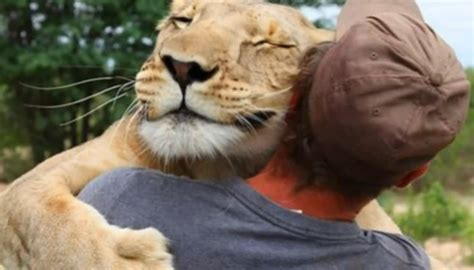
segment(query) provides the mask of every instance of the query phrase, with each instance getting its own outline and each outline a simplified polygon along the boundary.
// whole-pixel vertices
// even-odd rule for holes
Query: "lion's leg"
[[[166,251],[166,240],[158,231],[150,229],[138,231],[122,229],[109,225],[97,211],[88,205],[81,202],[74,197],[89,181],[106,171],[119,167],[132,165],[129,159],[112,146],[105,136],[87,144],[67,156],[65,160],[57,159],[40,165],[37,169],[27,174],[0,195],[0,261],[9,269],[16,269],[22,267],[37,269],[171,269],[171,257]]]
[[[362,229],[375,230],[391,233],[402,234],[401,230],[395,223],[392,219],[382,208],[376,200],[373,200],[363,208],[359,214],[356,218],[356,221]]]
[[[166,251],[166,242],[164,237],[156,231],[151,229],[136,231],[122,229],[108,225],[101,215],[87,205],[77,201],[72,195],[65,195],[55,190],[54,195],[42,197],[19,196],[14,199],[7,195],[0,198],[3,207],[10,210],[4,214],[8,217],[0,216],[1,235],[0,260],[8,269],[17,269],[21,267],[36,269],[171,269],[171,258]],[[18,200],[24,201],[22,205],[16,204]]]

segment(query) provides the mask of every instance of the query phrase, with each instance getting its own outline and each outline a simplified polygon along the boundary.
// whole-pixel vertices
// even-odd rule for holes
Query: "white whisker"
[[[265,112],[269,112],[277,114],[282,114],[280,113],[286,114],[287,110],[288,109],[280,109],[264,107],[259,107],[255,105],[250,103],[246,103],[247,111],[250,112],[249,107],[252,111]]]
[[[264,126],[269,127],[265,120],[264,120],[257,116],[253,114],[250,114],[244,118],[249,119],[253,120]]]
[[[135,98],[127,108],[124,112],[122,116],[122,118],[123,118],[130,113],[130,112],[139,107],[139,102],[138,98]]]
[[[140,149],[141,147],[141,149],[137,155],[135,157],[135,161],[139,161],[141,157],[142,156],[149,151],[149,147],[143,142],[141,142],[138,148]]]
[[[210,144],[212,144],[217,151],[226,161],[229,165],[233,173],[233,175],[236,171],[235,167],[229,156],[228,156],[219,144],[215,144],[213,140],[211,139],[206,138]]]
[[[133,81],[123,84],[122,87],[119,88],[116,93],[114,97],[116,97],[120,94],[121,94],[122,91],[128,92],[131,88],[133,88],[135,81],[133,79]],[[112,110],[114,110],[116,103],[115,101],[112,106]]]
[[[238,113],[237,113],[234,115],[239,122],[240,123],[245,125],[251,132],[252,133],[256,134],[257,132],[253,125],[248,121],[245,117]]]
[[[114,90],[123,86],[124,85],[116,85],[111,87],[110,87],[93,94],[75,101],[58,105],[40,105],[28,104],[24,104],[25,107],[43,109],[56,109],[68,107],[76,105],[88,100],[92,99],[95,97],[99,96],[108,92]]]
[[[282,90],[277,91],[263,94],[259,95],[257,95],[251,98],[253,100],[257,100],[265,98],[269,98],[281,95],[286,93],[292,90],[293,87],[291,86]]]
[[[60,126],[65,126],[71,124],[84,118],[90,115],[108,105],[113,102],[117,99],[121,98],[127,95],[129,93],[125,93],[113,99],[111,99],[98,106],[87,113],[84,114],[70,121],[60,124]]]
[[[119,121],[115,126],[115,131],[114,129],[110,142],[109,140],[109,145],[111,145],[117,135],[117,133],[124,121],[126,115],[130,112],[137,107],[138,103],[138,98],[135,98],[130,104],[127,108],[122,115],[120,120]]]
[[[126,144],[128,142],[128,138],[129,132],[131,126],[135,120],[136,117],[141,113],[141,109],[138,110],[134,113],[133,114],[130,119],[126,127],[125,132],[125,140]],[[139,107],[142,108],[144,107]]]
[[[102,77],[89,79],[74,83],[66,85],[54,87],[43,87],[35,86],[24,83],[20,83],[20,85],[24,86],[24,87],[36,90],[45,91],[49,91],[66,89],[69,88],[82,85],[93,82],[119,79],[123,80],[132,81],[134,81],[130,79],[125,77],[119,76],[110,76],[108,77]]]

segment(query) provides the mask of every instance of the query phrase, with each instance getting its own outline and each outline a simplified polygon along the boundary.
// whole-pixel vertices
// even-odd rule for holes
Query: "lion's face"
[[[172,3],[170,15],[158,25],[160,33],[153,53],[136,77],[136,93],[146,108],[145,117],[140,126],[140,135],[156,155],[167,160],[186,159],[198,159],[217,156],[234,157],[254,156],[272,151],[284,128],[283,120],[291,97],[290,87],[298,69],[298,62],[306,48],[318,42],[333,39],[329,32],[316,29],[295,10],[287,7],[255,1],[241,0],[179,0]]]

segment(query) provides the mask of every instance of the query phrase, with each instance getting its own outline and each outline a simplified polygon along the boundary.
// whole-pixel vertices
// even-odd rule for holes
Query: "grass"
[[[417,195],[413,196],[409,199],[409,207],[407,212],[394,216],[397,222],[405,233],[420,241],[424,241],[433,236],[442,237],[461,237],[466,236],[466,229],[471,220],[474,221],[468,208],[465,206],[453,196],[446,193],[440,183],[437,182],[430,185],[427,190]]]
[[[454,195],[445,191],[445,190],[440,182],[435,182],[428,185],[420,192],[416,192],[412,189],[408,193],[404,199],[408,206],[407,212],[399,213],[394,213],[395,200],[400,198],[393,193],[385,194],[380,201],[383,206],[393,217],[404,233],[422,243],[428,239],[433,237],[458,240],[462,242],[470,251],[471,256],[465,259],[467,263],[474,264],[474,213]]]

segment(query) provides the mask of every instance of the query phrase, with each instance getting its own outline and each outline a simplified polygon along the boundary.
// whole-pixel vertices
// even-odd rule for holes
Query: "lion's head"
[[[260,156],[267,156],[274,148],[285,126],[283,122],[291,95],[292,82],[298,71],[299,60],[310,45],[332,39],[332,33],[314,28],[298,11],[289,7],[256,1],[242,0],[175,0],[171,5],[170,15],[158,25],[159,34],[155,49],[136,77],[136,94],[146,108],[145,116],[140,125],[140,135],[156,155],[166,160],[196,160],[209,158],[256,159]]]

